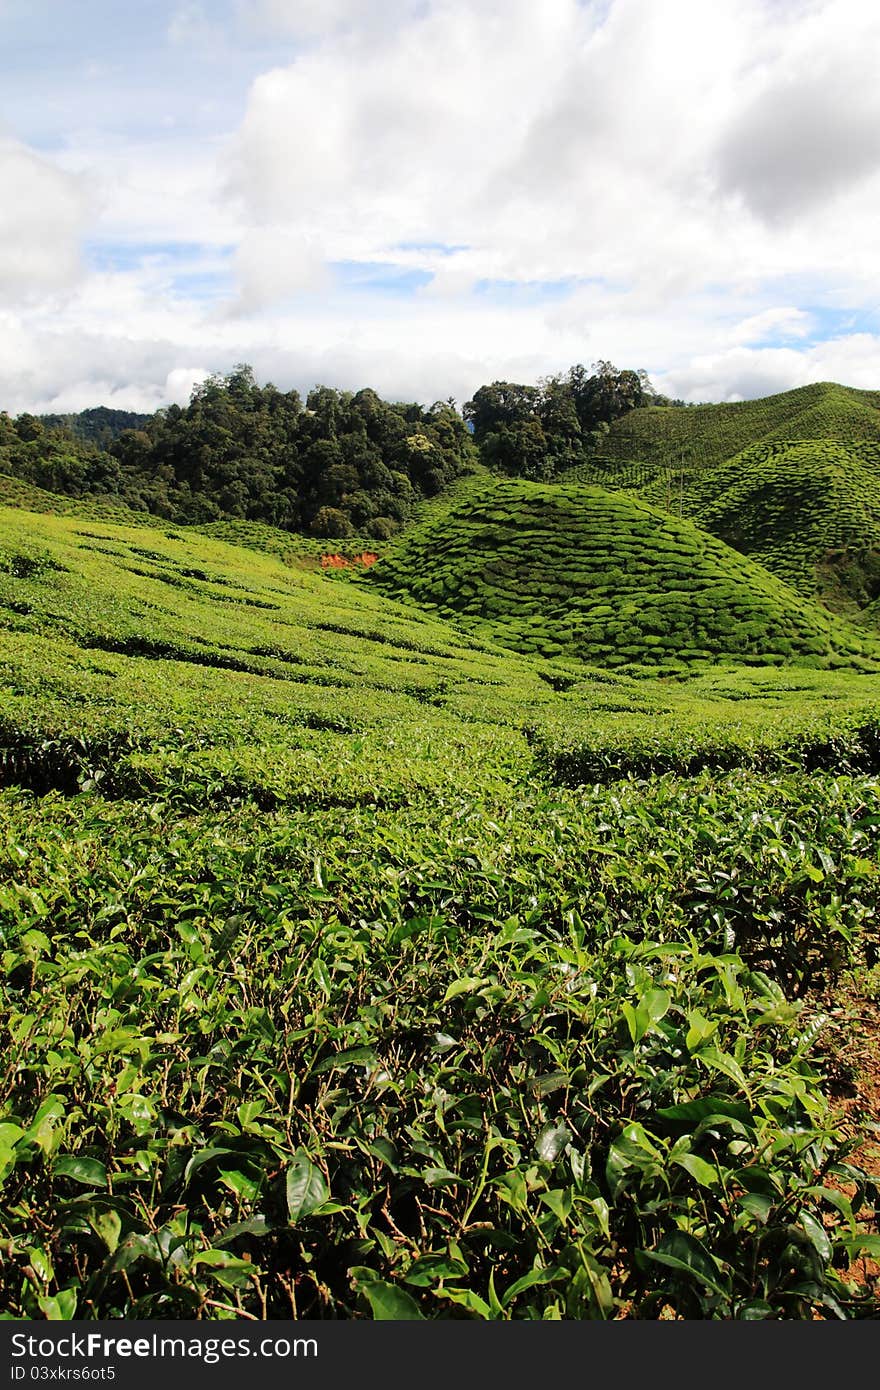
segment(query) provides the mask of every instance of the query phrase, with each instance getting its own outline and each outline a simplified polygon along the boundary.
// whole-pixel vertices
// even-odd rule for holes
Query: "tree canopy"
[[[451,403],[438,403],[426,409],[415,403],[388,403],[369,387],[354,393],[316,385],[303,404],[299,393],[258,384],[248,364],[238,364],[228,375],[212,375],[195,387],[187,407],[172,405],[149,417],[134,416],[134,427],[121,430],[101,450],[66,423],[47,429],[35,416],[0,417],[0,467],[44,488],[75,496],[114,495],[131,508],[149,511],[180,524],[239,517],[335,538],[358,531],[386,539],[407,516],[418,499],[441,492],[477,456],[469,430]]]
[[[594,363],[589,373],[583,365],[572,366],[567,373],[546,378],[536,386],[499,381],[481,387],[464,406],[464,417],[471,426],[485,462],[507,474],[545,480],[593,450],[602,431],[616,418],[641,405],[668,402],[657,395],[644,370],[619,369],[606,360]]]
[[[303,402],[298,392],[258,383],[250,366],[240,362],[227,375],[215,374],[195,386],[187,406],[171,405],[149,416],[99,407],[70,416],[0,415],[0,468],[44,489],[77,497],[112,497],[134,510],[146,510],[178,524],[242,518],[336,539],[358,532],[386,540],[408,517],[419,500],[442,492],[479,457],[493,470],[533,479],[547,479],[592,451],[611,422],[641,404],[670,403],[656,395],[645,373],[598,361],[589,372],[581,364],[532,385],[498,381],[480,387],[459,413],[452,398],[430,405],[384,401],[371,387],[352,392],[316,384]]]

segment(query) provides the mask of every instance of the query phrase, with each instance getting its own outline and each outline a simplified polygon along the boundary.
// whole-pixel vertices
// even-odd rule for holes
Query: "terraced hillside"
[[[649,407],[634,410],[613,422],[591,460],[572,471],[577,480],[606,486],[645,487],[668,469],[688,476],[732,458],[750,446],[790,440],[826,440],[849,442],[880,439],[880,392],[863,391],[830,383],[818,383],[772,396],[743,402],[682,407]]]
[[[844,443],[822,440],[754,445],[724,464],[691,482],[675,500],[685,515],[744,554],[751,555],[806,596],[816,594],[830,606],[854,613],[870,604],[880,592],[880,442]],[[664,489],[655,484],[646,494],[660,502]]]
[[[517,650],[557,657],[563,654],[607,666],[639,666],[674,672],[718,658],[761,664],[796,662],[814,665],[844,665],[875,656],[875,644],[802,599],[772,575],[694,525],[629,496],[596,488],[505,481],[478,483],[406,535],[371,572],[370,582],[395,596],[407,596]]]
[[[852,1161],[823,1089],[822,1022],[806,992],[876,958],[880,852],[878,679],[844,670],[713,667],[692,681],[637,680],[573,660],[518,656],[386,597],[370,581],[273,554],[273,533],[256,527],[247,548],[171,526],[142,528],[0,508],[0,1007],[11,1041],[0,1074],[0,1307],[13,1318],[858,1318],[876,1315],[877,1297],[847,1267],[875,1249],[876,1183]],[[534,531],[563,516],[537,488],[506,494],[530,503]],[[677,546],[699,534],[686,524],[666,533]],[[629,524],[657,516],[636,504]]]
[[[0,508],[0,779],[69,792],[87,782],[114,796],[147,796],[160,785],[181,797],[227,804],[248,796],[265,805],[404,803],[468,782],[481,785],[496,761],[507,771],[532,762],[524,736],[551,741],[589,716],[610,775],[644,764],[646,730],[660,764],[684,769],[692,763],[747,764],[816,757],[837,728],[856,732],[875,705],[875,677],[827,670],[817,653],[808,658],[812,669],[712,667],[681,690],[592,666],[562,654],[518,656],[490,640],[504,625],[471,635],[377,592],[371,572],[323,570],[309,557],[275,554],[271,527],[237,524],[247,549],[188,530],[125,527],[72,516],[54,517]],[[522,484],[533,505],[536,494],[551,490]],[[769,591],[788,593],[768,577]]]
[[[484,645],[323,572],[310,556],[288,556],[288,563],[258,548],[267,544],[266,528],[257,526],[252,549],[243,550],[189,531],[123,528],[74,517],[42,516],[11,510],[0,513],[0,675],[4,691],[1,725],[9,732],[4,758],[35,786],[71,788],[95,766],[104,782],[132,795],[160,780],[211,784],[221,798],[249,793],[267,803],[316,796],[348,803],[397,797],[455,775],[453,757],[441,765],[430,750],[434,739],[457,737],[434,705],[461,696],[460,719],[478,696],[504,722],[510,699],[542,703],[553,696],[549,686],[516,658],[487,652]],[[393,748],[416,711],[419,735],[379,772],[386,738]],[[276,743],[284,730],[284,751],[267,760],[264,749]]]

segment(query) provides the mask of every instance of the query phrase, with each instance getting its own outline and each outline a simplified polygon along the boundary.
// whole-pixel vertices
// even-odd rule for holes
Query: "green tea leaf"
[[[69,1155],[61,1155],[56,1158],[54,1165],[54,1172],[56,1176],[69,1178],[85,1186],[102,1188],[107,1186],[107,1172],[105,1166],[98,1160],[85,1157]]]
[[[9,1122],[0,1124],[0,1182],[12,1171],[16,1162],[16,1147],[19,1141],[24,1137],[25,1131],[18,1125]]]
[[[323,1172],[301,1151],[288,1168],[286,1178],[286,1191],[288,1211],[291,1224],[295,1224],[311,1214],[329,1198],[329,1190]]]
[[[668,990],[660,988],[653,988],[647,992],[641,1001],[641,1007],[645,1009],[650,1019],[654,1023],[659,1022],[667,1013],[671,1004],[671,996]]]
[[[766,1224],[773,1209],[774,1203],[773,1199],[765,1194],[756,1193],[745,1193],[738,1196],[736,1200],[738,1205],[753,1216],[762,1224]]]
[[[741,1124],[749,1127],[754,1127],[754,1118],[748,1105],[743,1102],[720,1096],[707,1096],[672,1106],[658,1109],[656,1113],[662,1118],[691,1130],[704,1123],[709,1124],[717,1117],[718,1120],[735,1119]]]
[[[379,1279],[361,1285],[362,1290],[370,1305],[374,1320],[423,1320],[424,1316],[412,1296],[398,1286]]]
[[[500,1302],[504,1308],[508,1307],[519,1294],[533,1287],[547,1285],[570,1277],[569,1272],[564,1266],[554,1265],[547,1268],[537,1268],[533,1269],[510,1285],[501,1296]]]
[[[448,1279],[459,1280],[466,1277],[468,1270],[465,1262],[442,1255],[429,1255],[421,1257],[414,1262],[404,1277],[405,1282],[420,1287],[429,1287],[439,1281]]]
[[[863,1255],[873,1259],[880,1259],[880,1235],[865,1234],[844,1239],[840,1242],[851,1260]]]
[[[488,982],[481,977],[469,976],[463,976],[450,984],[446,991],[441,1002],[445,1004],[462,995],[473,993],[484,987]]]
[[[832,1254],[832,1247],[830,1239],[823,1226],[809,1213],[803,1210],[799,1214],[799,1223],[822,1260],[830,1261]]]
[[[717,1030],[718,1022],[708,1019],[698,1008],[688,1013],[688,1021],[689,1027],[686,1037],[686,1046],[689,1052],[694,1052],[704,1045]]]
[[[90,1214],[89,1221],[92,1227],[104,1244],[111,1255],[115,1253],[119,1243],[122,1227],[122,1222],[118,1211],[111,1209],[103,1212]]]
[[[718,1264],[703,1244],[691,1235],[679,1231],[665,1238],[655,1250],[643,1250],[642,1254],[649,1259],[686,1274],[715,1292],[727,1296],[727,1290],[721,1282]]]
[[[566,1124],[558,1125],[548,1124],[540,1133],[535,1142],[536,1152],[543,1161],[552,1163],[558,1158],[572,1138],[572,1133]]]
[[[719,1184],[719,1178],[716,1168],[694,1153],[686,1153],[673,1160],[683,1168],[702,1186],[709,1188],[717,1188]]]
[[[723,1052],[716,1048],[703,1047],[696,1054],[707,1066],[728,1076],[747,1094],[749,1093],[749,1086],[741,1067],[729,1053]]]
[[[72,1288],[67,1288],[52,1296],[43,1296],[38,1299],[38,1304],[45,1317],[51,1321],[70,1321],[75,1317],[77,1306],[77,1291]]]

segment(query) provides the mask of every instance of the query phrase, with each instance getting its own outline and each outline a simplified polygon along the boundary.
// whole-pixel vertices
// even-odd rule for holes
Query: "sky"
[[[145,411],[188,398],[195,382],[244,362],[282,389],[373,387],[391,400],[464,400],[496,378],[527,382],[601,359],[647,372],[658,390],[690,401],[746,399],[821,380],[880,388],[880,6],[870,0],[289,0],[0,0],[0,409],[65,412],[100,404]]]

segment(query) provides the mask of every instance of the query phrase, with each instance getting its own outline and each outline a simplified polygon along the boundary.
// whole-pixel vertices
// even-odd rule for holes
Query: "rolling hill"
[[[407,597],[520,652],[576,658],[605,666],[639,666],[672,672],[719,659],[755,664],[802,663],[810,665],[858,664],[867,656],[877,659],[876,644],[802,598],[766,570],[691,523],[623,493],[575,485],[539,484],[518,480],[475,480],[389,548],[367,581],[395,597]]]
[[[818,383],[771,396],[742,402],[680,407],[648,407],[635,409],[612,423],[595,450],[592,459],[576,468],[577,479],[610,486],[624,470],[641,466],[639,487],[648,485],[659,471],[670,469],[688,476],[724,462],[751,446],[781,441],[819,439],[848,442],[880,439],[880,392],[858,390],[833,383]]]
[[[879,729],[876,675],[798,665],[855,661],[844,626],[695,526],[621,494],[487,479],[427,505],[417,528],[373,570],[327,569],[264,524],[222,521],[214,531],[0,507],[0,996],[11,1039],[1,1100],[0,1298],[18,1318],[358,1318],[367,1316],[548,1318],[774,1317],[870,1316],[876,1301],[845,1275],[846,1262],[875,1238],[840,1212],[839,1157],[806,991],[876,957]],[[706,639],[686,680],[638,678],[576,660],[590,649],[621,663],[700,615]],[[588,627],[600,583],[622,630],[547,657],[510,646],[556,648],[566,615]],[[376,584],[397,567],[403,581],[421,576],[451,617],[397,602]],[[788,665],[736,666],[733,645],[753,640],[755,658]],[[460,605],[460,582],[481,586],[476,612]],[[711,1284],[693,1279],[694,1249]]]
[[[880,442],[843,443],[820,439],[755,445],[685,487],[680,501],[685,515],[741,552],[752,556],[803,594],[819,596],[828,606],[853,613],[870,604],[880,592]]]
[[[567,471],[563,479],[631,493],[676,516],[689,519],[745,555],[752,557],[804,595],[870,626],[876,626],[874,602],[880,592],[880,394],[822,383],[760,400],[680,409],[656,408],[636,410],[614,423],[591,459]]]

